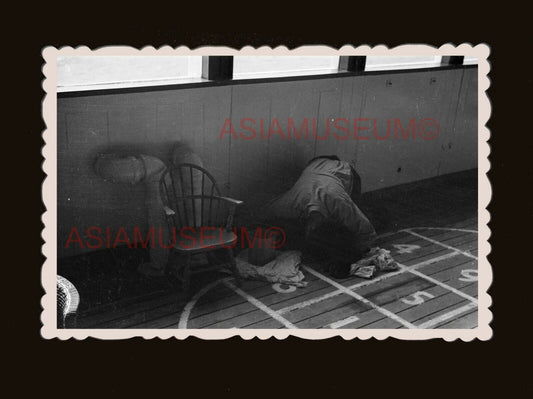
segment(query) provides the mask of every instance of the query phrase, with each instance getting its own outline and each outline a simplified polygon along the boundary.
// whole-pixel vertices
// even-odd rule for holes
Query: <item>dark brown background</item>
[[[217,394],[243,392],[248,396],[268,395],[339,395],[343,391],[351,396],[456,395],[473,397],[481,394],[482,386],[500,386],[508,394],[512,390],[523,393],[529,382],[516,378],[529,367],[520,364],[529,338],[523,333],[528,316],[519,309],[531,300],[518,284],[530,261],[518,259],[532,245],[524,243],[517,228],[527,226],[531,222],[530,195],[525,193],[531,182],[530,149],[528,111],[523,105],[530,103],[531,77],[519,65],[529,65],[525,58],[527,50],[517,45],[525,36],[524,25],[515,19],[525,12],[489,10],[486,15],[467,12],[463,7],[427,2],[402,14],[380,3],[379,10],[351,12],[326,11],[327,4],[317,6],[319,15],[312,17],[294,13],[291,19],[284,8],[274,8],[274,14],[261,24],[256,18],[261,9],[246,8],[248,14],[238,19],[233,13],[227,19],[205,3],[203,12],[187,13],[145,4],[140,14],[134,17],[120,13],[110,17],[107,9],[91,4],[92,22],[81,21],[80,16],[88,12],[82,4],[69,5],[47,22],[30,22],[22,17],[49,15],[37,6],[31,6],[23,13],[3,16],[19,22],[5,37],[14,57],[14,93],[16,117],[8,110],[3,117],[17,122],[4,132],[16,137],[24,160],[16,164],[16,181],[3,195],[16,194],[15,201],[24,207],[16,212],[24,218],[9,225],[18,226],[10,235],[18,247],[8,246],[17,256],[3,266],[15,275],[3,279],[10,293],[4,304],[9,316],[4,324],[10,335],[8,346],[13,355],[4,357],[13,391],[20,395],[35,390],[41,396],[45,391],[60,396],[77,396],[81,393],[117,395],[126,392],[140,396],[161,394],[199,397],[205,389]],[[495,111],[488,125],[491,130],[493,200],[490,207],[493,251],[489,259],[494,266],[495,282],[489,293],[495,298],[492,341],[484,342],[443,342],[356,341],[346,342],[339,338],[318,342],[296,339],[244,342],[240,339],[206,342],[192,338],[185,341],[132,339],[124,341],[72,340],[45,340],[40,337],[40,299],[43,293],[40,283],[40,269],[44,260],[40,252],[43,204],[40,200],[42,179],[40,134],[44,128],[41,116],[41,49],[49,44],[54,46],[85,44],[93,48],[109,44],[190,46],[225,44],[230,46],[283,44],[291,48],[306,44],[326,44],[336,47],[346,43],[395,45],[422,42],[438,46],[445,43],[487,43],[491,48],[491,87],[488,93]],[[249,33],[237,34],[187,33],[174,28],[189,19],[197,28],[216,27],[204,18],[207,9],[225,29],[253,23],[253,27],[263,26],[272,31],[282,26],[293,27],[297,33],[286,35]],[[510,21],[516,31],[509,39],[503,39],[502,19]],[[169,16],[173,27],[169,29],[159,27],[164,16]],[[303,24],[313,29],[308,35],[301,32]],[[156,21],[156,28],[147,28],[147,21]],[[515,375],[514,379],[504,380],[509,372]],[[135,27],[120,26],[125,20]],[[503,242],[513,244],[503,249]]]

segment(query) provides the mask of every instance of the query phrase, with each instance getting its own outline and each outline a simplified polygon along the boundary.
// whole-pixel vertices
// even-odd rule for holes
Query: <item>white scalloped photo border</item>
[[[42,195],[46,210],[42,216],[44,227],[42,234],[44,242],[41,250],[46,258],[42,268],[41,277],[45,293],[40,301],[43,309],[41,316],[42,325],[41,332],[43,339],[82,339],[92,337],[102,339],[124,339],[135,337],[168,339],[173,337],[183,339],[192,336],[204,339],[224,339],[234,336],[239,336],[246,340],[256,337],[263,340],[270,338],[282,339],[292,336],[310,339],[324,339],[337,336],[347,339],[367,339],[374,338],[381,340],[391,337],[404,340],[421,340],[440,338],[449,341],[460,339],[464,341],[489,340],[492,336],[492,313],[490,309],[492,298],[488,293],[493,277],[492,269],[487,257],[491,250],[488,240],[491,234],[488,224],[490,217],[487,207],[491,201],[492,191],[487,174],[490,169],[489,155],[491,150],[488,143],[490,132],[486,125],[491,115],[491,106],[487,93],[490,83],[488,75],[490,70],[489,56],[490,50],[489,45],[464,43],[459,45],[445,44],[438,48],[423,44],[408,44],[390,48],[384,45],[373,46],[363,45],[356,47],[347,44],[338,49],[326,46],[303,46],[290,50],[284,46],[273,48],[265,46],[257,48],[245,46],[239,50],[227,47],[202,47],[192,50],[184,46],[176,48],[165,46],[158,48],[147,46],[141,49],[125,46],[109,46],[93,49],[85,46],[56,48],[47,46],[42,52],[44,62],[42,70],[45,77],[42,86],[45,93],[42,104],[42,114],[46,127],[43,134],[45,144],[42,150],[44,162],[42,167],[46,175],[42,187]],[[318,329],[314,330],[296,329],[267,329],[263,330],[231,329],[57,329],[56,320],[57,230],[57,115],[56,61],[58,56],[79,56],[84,55],[117,55],[121,56],[134,55],[343,55],[466,55],[478,58],[478,241],[479,265],[478,288],[479,292],[478,303],[479,324],[476,329],[426,329],[402,329],[398,330],[378,329]]]

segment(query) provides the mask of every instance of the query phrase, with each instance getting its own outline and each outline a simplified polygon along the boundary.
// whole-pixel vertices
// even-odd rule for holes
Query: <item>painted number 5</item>
[[[434,295],[431,294],[424,291],[419,291],[406,298],[401,299],[402,302],[408,305],[417,305],[421,304],[425,302],[424,297],[426,297],[429,299],[434,298]]]

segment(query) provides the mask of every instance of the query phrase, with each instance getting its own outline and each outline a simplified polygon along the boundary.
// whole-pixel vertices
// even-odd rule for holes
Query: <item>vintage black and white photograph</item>
[[[244,337],[297,336],[309,338],[343,337],[456,338],[491,338],[488,288],[493,277],[487,259],[490,188],[486,174],[489,168],[486,122],[491,112],[487,95],[489,49],[485,44],[435,47],[424,45],[335,49],[312,45],[296,49],[210,49],[103,47],[97,50],[84,47],[47,48],[43,51],[45,142],[45,181],[43,187],[45,238],[43,336],[122,338],[137,336],[226,338],[237,334]]]

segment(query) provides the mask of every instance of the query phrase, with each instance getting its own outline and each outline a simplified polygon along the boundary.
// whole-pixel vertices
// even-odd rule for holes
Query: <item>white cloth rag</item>
[[[303,281],[305,277],[303,273],[300,269],[301,261],[301,251],[287,251],[279,252],[274,260],[262,266],[251,265],[248,261],[248,250],[243,250],[236,258],[237,269],[242,277],[246,279],[252,279],[297,286],[298,287],[303,287],[307,286],[307,282]]]

